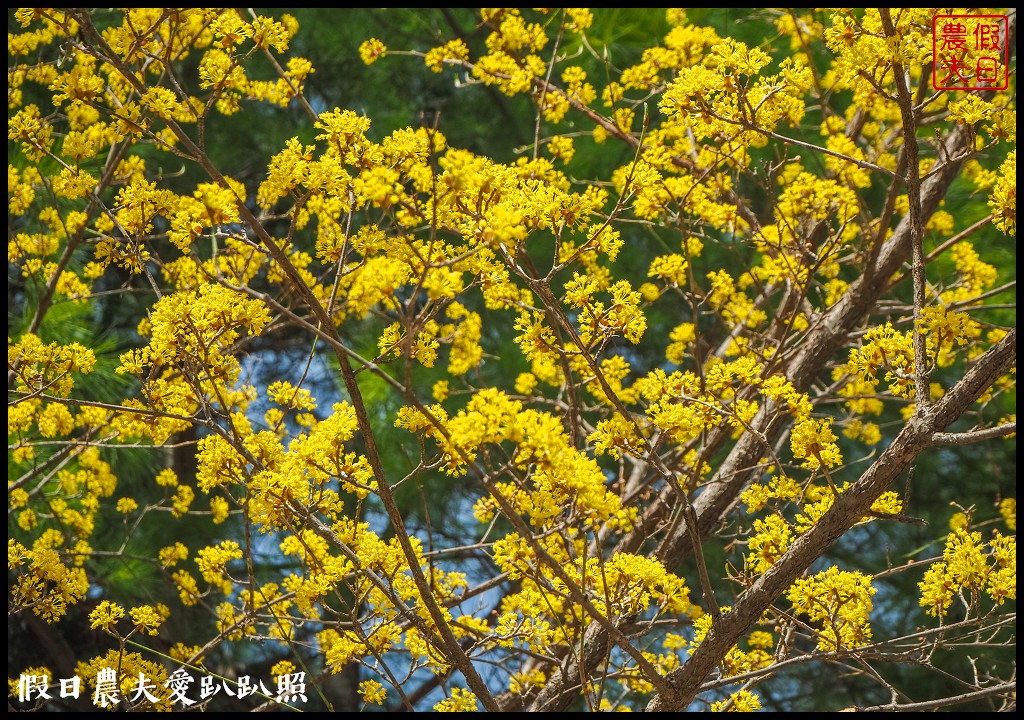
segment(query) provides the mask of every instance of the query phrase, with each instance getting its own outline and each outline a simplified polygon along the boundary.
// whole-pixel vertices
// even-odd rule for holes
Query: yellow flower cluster
[[[796,581],[787,592],[787,596],[792,603],[795,612],[809,617],[811,621],[823,625],[818,635],[818,649],[826,651],[833,651],[856,648],[867,644],[872,638],[869,617],[872,607],[872,597],[876,592],[869,577],[859,572],[842,571],[833,566],[810,577]]]
[[[761,574],[773,565],[789,547],[792,535],[792,527],[779,515],[772,514],[763,519],[755,519],[753,526],[754,533],[748,540],[747,544],[750,551],[747,557],[748,567],[754,574]]]
[[[711,708],[711,712],[755,712],[762,709],[760,698],[755,694],[745,689],[732,693],[729,697],[724,700],[712,703]]]
[[[773,663],[773,657],[771,651],[775,641],[771,633],[764,630],[753,630],[748,636],[745,643],[749,649],[745,651],[737,645],[729,649],[723,661],[723,672],[726,677],[738,675],[767,667]],[[713,618],[709,613],[694,619],[694,640],[685,645],[688,654],[692,655],[705,639],[712,626]],[[722,607],[722,612],[729,611],[729,607]],[[675,643],[666,643],[667,647]]]
[[[385,56],[387,52],[386,46],[383,42],[376,38],[370,38],[359,45],[359,54],[364,63],[368,65]]]
[[[1016,236],[1016,155],[1015,150],[1010,153],[999,169],[998,178],[995,183],[989,202],[994,218],[994,225],[1008,235]]]
[[[35,334],[26,333],[14,345],[9,345],[8,354],[9,367],[16,370],[16,389],[27,392],[44,392],[48,395],[60,397],[69,397],[74,386],[74,374],[87,374],[95,368],[96,358],[93,350],[75,342],[64,345],[54,342],[46,344]]]
[[[940,300],[945,303],[960,302],[973,299],[992,287],[997,279],[997,272],[995,267],[982,261],[979,254],[972,243],[963,241],[954,245],[951,250],[952,258],[956,268],[958,277],[951,287],[942,293]]]
[[[889,389],[894,394],[908,399],[913,398],[915,391],[912,374],[914,355],[912,334],[899,332],[889,322],[883,326],[870,329],[864,336],[860,350],[851,348],[846,368],[849,373],[873,384],[877,382],[879,373],[884,371],[884,379],[889,382]]]
[[[775,563],[790,546],[795,536],[805,532],[815,525],[832,506],[837,493],[842,493],[852,486],[848,482],[835,489],[812,482],[802,486],[790,477],[783,475],[774,477],[766,484],[754,483],[743,492],[740,499],[747,507],[747,512],[752,514],[768,508],[768,515],[754,520],[752,531],[747,540],[748,553],[745,558],[745,570],[755,575],[762,574]],[[880,515],[900,515],[904,505],[895,492],[886,491],[871,506],[872,515],[861,519],[861,523],[874,521]]]
[[[1009,530],[1015,531],[1016,527],[1016,502],[1015,498],[1004,498],[999,504],[999,510],[1002,517]]]
[[[942,305],[923,308],[917,324],[921,333],[926,336],[928,358],[940,367],[950,366],[955,358],[954,350],[958,346],[964,346],[981,335],[981,328],[978,322],[965,313],[950,311]]]
[[[64,560],[56,549],[64,540],[56,530],[46,530],[35,542],[31,549],[11,538],[8,542],[8,569],[17,575],[11,586],[12,603],[31,608],[35,614],[51,623],[60,620],[67,612],[68,606],[76,603],[84,597],[88,587],[88,581],[84,570]]]
[[[478,710],[478,701],[475,694],[467,689],[456,687],[451,690],[451,696],[437,703],[433,708],[435,712],[474,712]]]
[[[466,61],[469,56],[469,50],[465,43],[462,39],[456,39],[448,42],[441,46],[432,49],[426,54],[424,59],[426,66],[435,72],[441,72],[445,62],[455,62]]]
[[[362,697],[364,702],[368,704],[373,703],[381,706],[386,698],[386,690],[380,683],[374,680],[365,680],[359,683],[359,692]]]
[[[109,464],[102,460],[97,447],[77,448],[69,453],[69,464],[55,473],[55,482],[44,490],[40,488],[29,493],[17,487],[11,492],[12,508],[23,508],[17,517],[19,526],[26,531],[38,530],[30,547],[11,536],[8,546],[8,564],[12,574],[12,598],[32,608],[34,613],[50,622],[56,622],[66,614],[69,606],[82,600],[88,587],[87,578],[82,566],[92,550],[89,541],[96,527],[103,500],[113,495],[117,486],[117,478],[112,474]],[[39,510],[27,506],[38,492],[45,502],[36,506]]]
[[[943,553],[943,559],[929,567],[919,585],[921,593],[920,605],[927,608],[927,614],[941,618],[949,612],[956,597],[960,597],[970,612],[981,612],[977,605],[982,590],[1001,606],[1007,599],[1016,599],[1016,536],[1005,536],[995,530],[986,550],[980,532],[970,531],[964,528],[956,528],[948,535]]]
[[[841,451],[836,443],[837,438],[831,429],[832,418],[825,420],[816,420],[810,419],[802,421],[794,427],[791,438],[791,448],[796,459],[804,459],[803,467],[814,469],[823,466],[830,468],[840,465],[842,461]]]

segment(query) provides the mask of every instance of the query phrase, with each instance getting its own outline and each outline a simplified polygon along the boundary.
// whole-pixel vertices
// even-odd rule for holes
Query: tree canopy
[[[1015,10],[869,9],[61,9],[9,10],[8,500],[9,706],[21,709],[282,709],[465,711],[1007,710],[1015,708],[1015,60]]]

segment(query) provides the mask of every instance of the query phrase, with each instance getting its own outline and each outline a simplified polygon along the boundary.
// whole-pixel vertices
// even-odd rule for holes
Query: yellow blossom
[[[798,424],[793,430],[791,438],[791,448],[796,459],[804,459],[803,467],[814,469],[823,465],[828,468],[835,467],[841,464],[842,460],[841,452],[835,442],[837,438],[831,429],[832,418],[820,420],[808,419]]]
[[[869,615],[872,608],[871,598],[876,592],[870,578],[858,572],[841,571],[834,566],[807,578],[797,580],[787,592],[787,596],[793,604],[795,612],[809,616],[811,621],[822,624],[818,640],[818,648],[827,651],[855,648],[869,643],[872,637],[869,622]]]
[[[99,628],[107,631],[111,630],[118,620],[124,617],[125,613],[123,608],[115,603],[104,600],[89,614],[90,627],[94,629]]]
[[[434,711],[439,712],[470,712],[478,710],[478,702],[474,693],[466,689],[456,687],[452,689],[451,696],[437,703],[434,707]]]
[[[364,702],[368,704],[373,703],[381,706],[386,698],[386,691],[380,683],[374,680],[365,680],[359,683],[359,691],[362,696]]]
[[[363,42],[359,47],[359,54],[363,62],[368,65],[385,56],[387,52],[387,49],[383,42],[375,38],[371,38]]]

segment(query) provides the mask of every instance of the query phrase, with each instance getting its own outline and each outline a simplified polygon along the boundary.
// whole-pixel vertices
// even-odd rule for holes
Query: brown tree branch
[[[704,640],[682,667],[666,676],[674,691],[671,696],[656,695],[647,706],[647,711],[679,711],[686,708],[704,681],[746,631],[774,601],[842,535],[868,513],[872,504],[904,470],[910,466],[921,452],[931,446],[931,436],[949,426],[999,378],[1016,363],[1015,328],[986,353],[945,396],[935,403],[933,414],[912,417],[892,443],[852,487],[836,496],[833,506],[810,530],[798,537],[784,555],[743,593],[719,622],[714,624]]]

